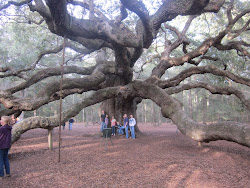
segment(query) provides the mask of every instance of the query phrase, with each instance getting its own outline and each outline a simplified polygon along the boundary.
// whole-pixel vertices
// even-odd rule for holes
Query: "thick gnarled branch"
[[[26,0],[24,1],[19,2],[15,1],[8,1],[8,3],[0,7],[0,11],[1,11],[7,8],[12,5],[19,6],[26,5],[24,4],[28,4],[33,0]]]
[[[176,124],[178,128],[182,133],[199,142],[207,142],[219,140],[225,140],[235,142],[245,146],[250,147],[250,127],[249,125],[237,122],[222,122],[210,124],[204,124],[198,123],[194,121],[185,114],[182,109],[182,104],[169,95],[162,89],[154,85],[149,83],[136,81],[133,86],[136,92],[139,96],[143,98],[152,99],[155,103],[161,107],[161,111],[164,117],[169,118]]]
[[[189,90],[195,88],[203,88],[207,90],[213,94],[228,95],[232,95],[232,94],[239,98],[242,102],[247,108],[250,112],[250,98],[248,97],[241,91],[236,88],[232,87],[220,87],[212,85],[207,83],[201,82],[193,82],[195,83],[190,83],[181,85],[174,87],[167,88],[166,91],[169,95],[175,94],[181,92],[185,90]]]
[[[181,82],[187,78],[195,74],[199,74],[210,73],[219,76],[227,77],[236,82],[239,83],[246,85],[250,87],[250,79],[239,76],[234,74],[230,72],[225,70],[221,70],[212,65],[211,66],[193,67],[186,69],[176,76],[170,79],[166,80],[161,80],[156,77],[148,80],[151,81],[160,87],[163,88],[173,87],[179,85],[180,83]]]
[[[63,44],[60,45],[52,49],[46,50],[43,51],[39,53],[36,59],[29,67],[17,70],[11,67],[0,67],[0,72],[7,72],[4,74],[0,75],[0,78],[8,77],[12,76],[16,76],[22,78],[26,80],[30,80],[24,73],[35,69],[36,67],[36,66],[45,55],[55,54],[59,52],[63,49]],[[93,52],[95,50],[91,49],[77,47],[74,43],[67,41],[65,45],[66,47],[71,49],[75,51],[76,52],[83,54],[89,54]],[[35,83],[34,80],[33,82]]]
[[[95,92],[90,96],[80,101],[76,104],[72,105],[72,107],[62,112],[62,122],[66,121],[70,118],[76,116],[82,109],[95,104],[103,101],[107,99],[112,98],[118,95],[122,95],[126,92],[125,96],[132,95],[133,93],[131,86],[126,86],[126,90],[125,87],[112,87],[99,90]],[[16,142],[21,136],[23,133],[32,129],[41,128],[50,130],[58,126],[59,126],[59,115],[52,117],[39,117],[39,116],[27,118],[20,122],[14,125],[13,129],[12,130],[12,143]]]
[[[36,109],[45,104],[49,103],[53,99],[53,95],[55,95],[60,89],[60,84],[59,80],[53,80],[49,82],[48,82],[45,87],[40,89],[33,97],[25,98],[18,98],[11,95],[10,91],[0,91],[0,101],[5,107],[10,109],[12,108],[16,110],[25,111],[35,110]],[[99,89],[99,85],[103,82],[104,82],[106,78],[106,74],[115,74],[116,71],[112,62],[108,62],[110,63],[108,65],[102,64],[96,67],[92,74],[86,77],[82,78],[66,78],[63,80],[63,84],[62,88],[63,90],[80,88],[80,89],[84,89],[84,91],[95,90]],[[54,99],[58,99],[55,96]]]

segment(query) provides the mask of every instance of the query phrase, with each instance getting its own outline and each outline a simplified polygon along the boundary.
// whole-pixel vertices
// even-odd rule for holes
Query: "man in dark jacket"
[[[10,175],[10,167],[8,157],[8,152],[11,146],[11,131],[12,127],[10,125],[10,121],[11,121],[9,116],[2,116],[1,119],[1,124],[2,126],[0,128],[0,177],[1,179],[4,175],[4,166],[5,168],[6,176],[9,177]]]
[[[69,130],[72,130],[73,122],[74,124],[74,119],[72,118],[70,118],[69,121]]]
[[[106,115],[104,111],[102,109],[102,113],[100,118],[101,124],[101,131],[102,133],[105,126],[105,121]]]

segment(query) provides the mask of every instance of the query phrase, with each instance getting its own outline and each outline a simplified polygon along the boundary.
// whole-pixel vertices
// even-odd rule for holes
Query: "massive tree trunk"
[[[121,125],[123,125],[124,118],[123,120],[124,113],[125,114],[129,115],[127,116],[133,115],[136,120],[137,120],[137,116],[136,112],[137,108],[137,104],[140,102],[140,98],[129,97],[127,98],[126,99],[118,96],[118,97],[111,99],[109,99],[101,103],[100,108],[101,112],[102,110],[106,111],[104,112],[109,115],[109,116],[110,121],[113,115]],[[138,127],[138,120],[137,123],[135,127],[135,131],[137,132],[141,132],[140,131]],[[110,124],[109,125],[110,127]]]

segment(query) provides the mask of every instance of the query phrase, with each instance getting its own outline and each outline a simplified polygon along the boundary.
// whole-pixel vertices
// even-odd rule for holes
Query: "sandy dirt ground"
[[[140,124],[140,130],[145,134],[134,139],[125,139],[124,136],[116,136],[112,137],[113,145],[108,139],[107,144],[107,150],[105,153],[105,141],[100,135],[100,125],[87,126],[82,123],[74,124],[72,132],[68,130],[68,126],[66,123],[66,129],[62,131],[61,163],[58,162],[58,128],[54,130],[53,139],[54,148],[52,151],[48,150],[47,135],[47,131],[40,129],[32,130],[23,134],[20,140],[13,145],[10,151],[11,177],[5,177],[0,180],[0,188],[7,188],[86,188],[91,187],[104,188],[132,187],[178,188],[182,187],[195,188],[250,188],[250,148],[226,141],[218,141],[205,144],[201,147],[198,147],[196,142],[185,136],[176,132],[176,126],[169,124],[162,124],[161,126],[155,127],[150,124]]]

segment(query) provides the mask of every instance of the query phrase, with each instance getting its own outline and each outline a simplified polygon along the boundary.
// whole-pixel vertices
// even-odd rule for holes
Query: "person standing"
[[[62,124],[63,130],[65,130],[65,127],[66,123],[64,121]]]
[[[10,126],[10,122],[11,120],[9,116],[2,116],[1,119],[1,124],[2,126],[0,128],[0,178],[4,177],[4,170],[5,168],[6,176],[9,177],[10,177],[10,166],[8,158],[8,153],[11,146],[11,133],[12,127]]]
[[[135,129],[136,121],[133,117],[133,115],[130,115],[129,124],[131,134],[131,138],[134,139],[135,139]]]
[[[106,113],[105,123],[104,128],[107,128],[109,123],[108,115]]]
[[[105,116],[106,118],[105,113],[103,110],[100,118],[101,124],[101,132],[103,132],[103,128],[105,127]]]
[[[129,121],[127,115],[128,114],[124,114],[124,124],[126,136],[126,140],[127,139],[129,138],[128,131],[129,125]]]
[[[74,119],[72,118],[70,118],[69,121],[69,130],[72,130],[73,122],[74,124]]]
[[[111,123],[112,131],[112,135],[116,136],[115,135],[115,132],[116,120],[113,115],[112,117]]]

